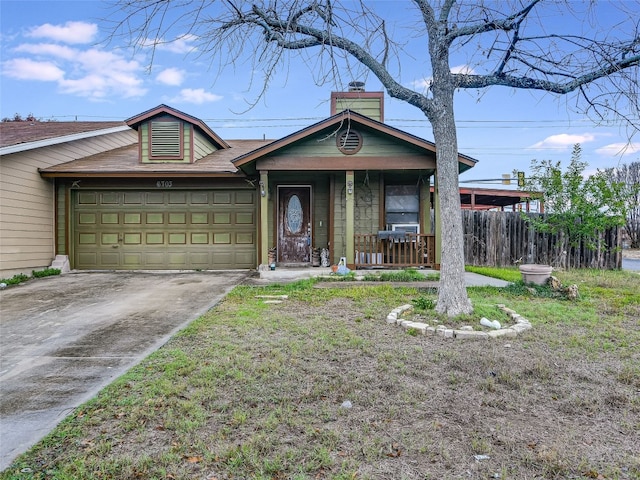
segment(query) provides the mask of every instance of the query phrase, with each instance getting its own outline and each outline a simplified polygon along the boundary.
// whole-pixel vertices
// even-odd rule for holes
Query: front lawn
[[[56,430],[1,474],[0,479],[402,479],[589,479],[640,479],[640,277],[626,272],[571,271],[557,275],[564,284],[577,283],[581,297],[576,301],[535,293],[522,286],[469,288],[469,292],[478,314],[486,315],[500,302],[528,318],[534,327],[515,338],[471,341],[410,334],[384,320],[391,309],[420,297],[424,306],[437,297],[432,289],[379,285],[315,288],[313,279],[284,286],[239,286],[219,306],[202,316],[159,350],[69,416]],[[277,298],[258,297],[288,295],[280,304]]]

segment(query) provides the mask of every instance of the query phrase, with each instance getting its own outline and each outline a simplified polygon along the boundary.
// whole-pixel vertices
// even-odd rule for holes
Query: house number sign
[[[157,188],[171,188],[172,186],[172,181],[170,180],[158,180],[156,184]]]

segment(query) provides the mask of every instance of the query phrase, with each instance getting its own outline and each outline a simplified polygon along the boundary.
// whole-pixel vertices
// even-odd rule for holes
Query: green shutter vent
[[[181,122],[173,122],[162,121],[160,122],[151,122],[151,157],[181,157],[181,137],[180,132],[181,126]]]

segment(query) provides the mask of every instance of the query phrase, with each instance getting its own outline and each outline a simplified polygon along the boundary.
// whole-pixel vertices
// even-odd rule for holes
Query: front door
[[[279,262],[291,264],[300,263],[311,263],[311,246],[312,240],[311,221],[311,186],[278,186],[278,237],[277,254]]]

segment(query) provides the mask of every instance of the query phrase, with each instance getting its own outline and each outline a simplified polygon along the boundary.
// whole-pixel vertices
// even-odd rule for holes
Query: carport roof
[[[43,177],[120,177],[145,176],[149,175],[158,176],[186,177],[193,176],[215,176],[238,175],[239,171],[231,162],[237,157],[246,154],[271,142],[271,140],[228,140],[229,148],[218,150],[193,163],[140,163],[138,145],[134,144],[43,169],[39,171]]]

